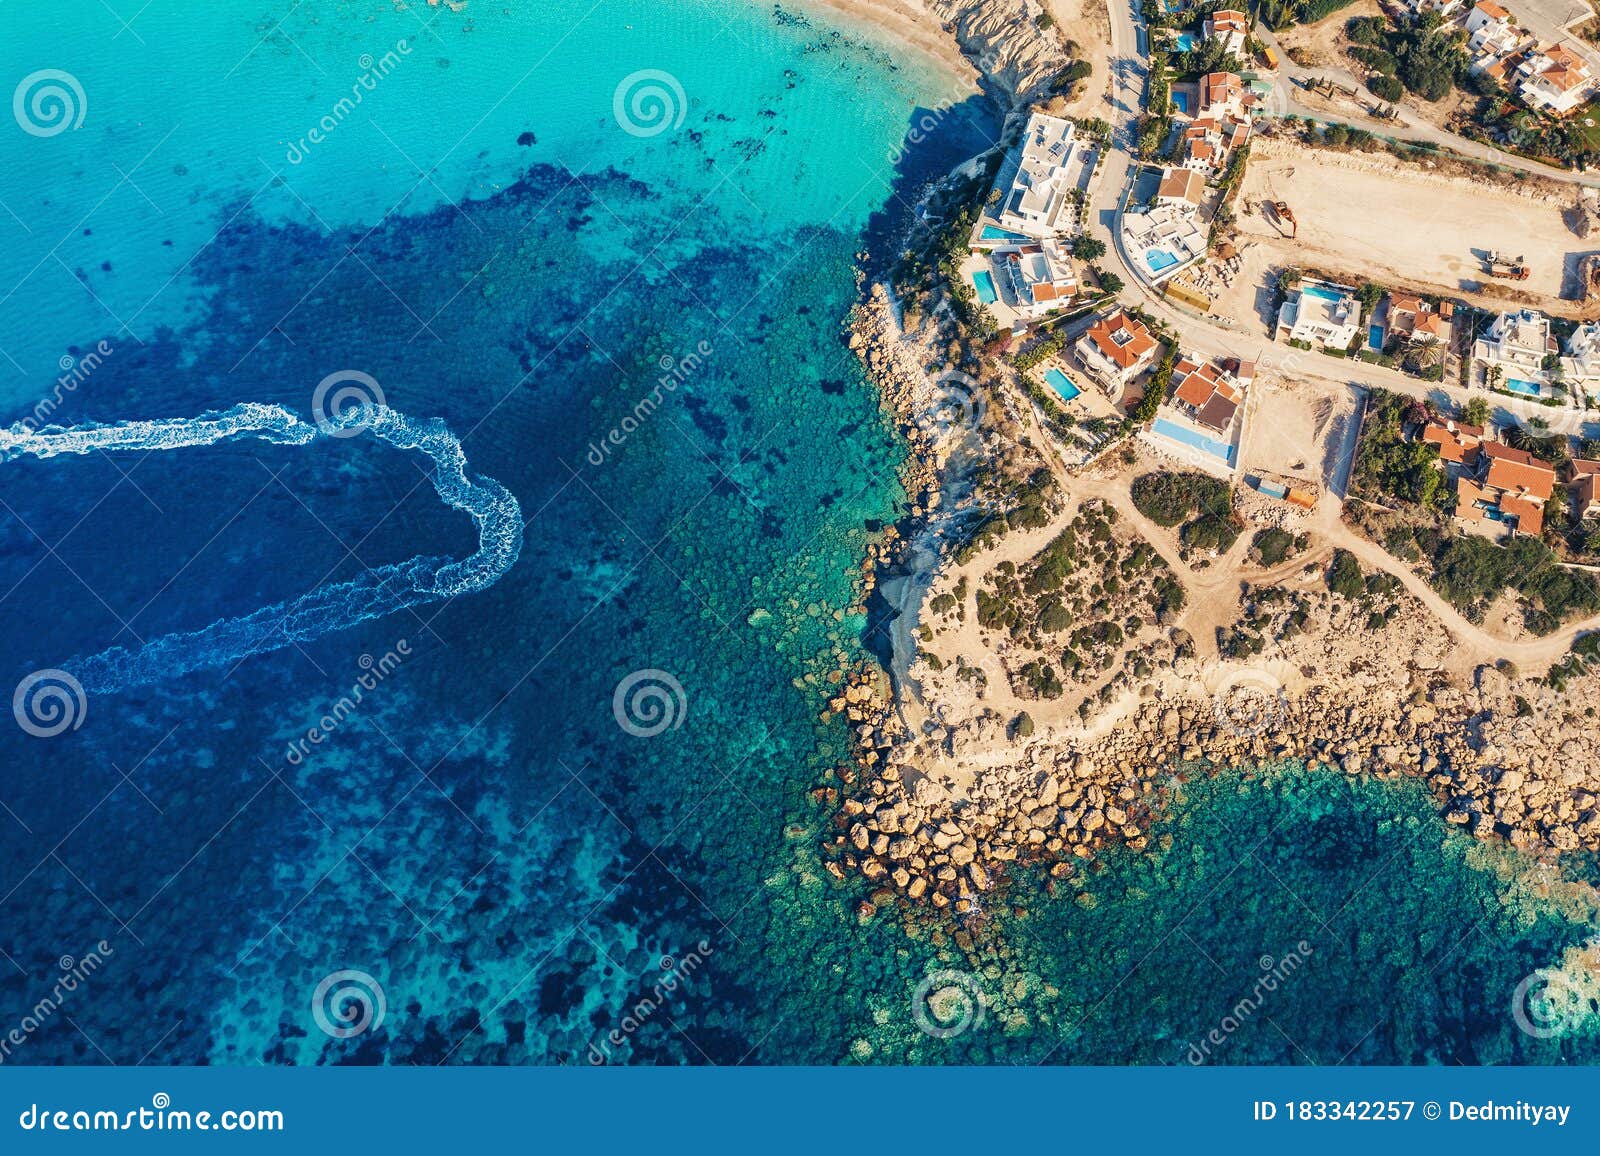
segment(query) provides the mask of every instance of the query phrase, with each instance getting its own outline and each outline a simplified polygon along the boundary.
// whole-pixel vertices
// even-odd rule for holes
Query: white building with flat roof
[[[1281,338],[1329,348],[1348,349],[1357,334],[1361,318],[1360,304],[1349,287],[1313,280],[1303,280],[1297,287],[1289,292],[1279,312],[1277,335]]]
[[[1567,382],[1593,397],[1600,397],[1600,322],[1585,322],[1576,328],[1565,344],[1565,355],[1561,363]]]
[[[1017,170],[999,206],[996,218],[1000,226],[1039,239],[1050,237],[1075,226],[1076,206],[1070,191],[1074,188],[1070,175],[1074,150],[1080,147],[1072,121],[1035,112],[1026,126]]]
[[[1525,309],[1500,314],[1481,337],[1475,342],[1474,356],[1488,365],[1498,365],[1509,371],[1539,373],[1546,357],[1558,353],[1558,344],[1552,333],[1549,318],[1534,309]]]

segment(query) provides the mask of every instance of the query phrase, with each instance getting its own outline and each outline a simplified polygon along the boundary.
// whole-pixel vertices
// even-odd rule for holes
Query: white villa
[[[1001,227],[1039,239],[1049,238],[1076,227],[1076,207],[1070,194],[1073,184],[1070,173],[1074,151],[1082,146],[1075,138],[1075,127],[1071,121],[1034,112],[1026,126],[1018,168],[999,207],[996,219]]]
[[[1246,12],[1224,8],[1213,13],[1204,19],[1203,32],[1205,40],[1221,40],[1226,54],[1238,56],[1242,53],[1249,33],[1248,18]]]
[[[1194,115],[1196,119],[1210,119],[1221,123],[1231,117],[1245,117],[1255,100],[1238,74],[1225,72],[1213,72],[1204,76],[1199,83],[1198,94],[1198,105]]]
[[[1500,314],[1474,345],[1474,357],[1488,365],[1498,365],[1506,372],[1539,374],[1544,358],[1559,351],[1552,332],[1549,318],[1531,308],[1518,311]]]
[[[1513,21],[1509,12],[1491,0],[1479,0],[1465,16],[1464,26],[1469,35],[1468,50],[1476,57],[1499,57],[1515,50],[1521,42],[1523,34]]]
[[[1203,204],[1206,188],[1206,182],[1204,174],[1187,167],[1170,167],[1164,169],[1154,200],[1154,205],[1174,205],[1182,208],[1197,209]]]
[[[1027,245],[995,256],[995,263],[1003,274],[1006,287],[1009,291],[1007,302],[1021,314],[1035,318],[1068,304],[1078,291],[1078,279],[1068,255],[1057,240],[1048,240],[1039,244]]]
[[[1193,204],[1183,201],[1178,203],[1160,202],[1146,210],[1125,212],[1120,216],[1119,223],[1124,250],[1143,268],[1145,278],[1155,285],[1204,257],[1207,247],[1207,235]]]
[[[1600,397],[1600,323],[1588,322],[1578,326],[1566,342],[1566,354],[1561,363],[1567,381],[1592,396]]]
[[[979,216],[968,242],[969,255],[961,267],[961,275],[970,280],[980,300],[1003,326],[1020,331],[1032,320],[1070,304],[1081,288],[1066,240],[1079,229],[1078,194],[1092,166],[1092,145],[1078,137],[1073,121],[1034,112],[1025,128],[1021,143],[997,178],[996,187],[1002,193],[995,208]]]
[[[1361,318],[1361,306],[1348,287],[1312,280],[1303,280],[1297,287],[1289,292],[1279,312],[1277,330],[1279,338],[1330,348],[1347,349],[1357,336]]]
[[[1465,5],[1465,0],[1408,0],[1408,6],[1414,14],[1419,16],[1429,12],[1437,12],[1443,17],[1447,18],[1461,9]]]
[[[1557,116],[1569,115],[1587,101],[1595,86],[1595,79],[1587,63],[1566,45],[1558,43],[1528,56],[1517,68],[1517,75],[1520,79],[1518,93],[1532,108]]]

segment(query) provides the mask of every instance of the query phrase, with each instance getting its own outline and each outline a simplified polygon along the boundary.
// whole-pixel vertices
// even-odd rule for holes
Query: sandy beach
[[[938,19],[918,0],[799,0],[799,6],[846,27],[857,28],[879,39],[886,37],[901,46],[911,48],[920,56],[936,63],[951,74],[960,91],[977,91],[976,72],[962,54],[954,39],[944,31]]]

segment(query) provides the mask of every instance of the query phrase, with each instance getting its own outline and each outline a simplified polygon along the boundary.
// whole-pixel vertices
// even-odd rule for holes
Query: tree
[[[1404,86],[1397,77],[1379,73],[1368,79],[1367,86],[1372,93],[1382,100],[1393,103],[1401,99],[1404,94]]]
[[[1087,261],[1094,261],[1105,255],[1106,249],[1105,243],[1097,238],[1085,234],[1077,237],[1074,241],[1072,247],[1072,252],[1074,256]]]
[[[1362,596],[1365,592],[1364,576],[1358,561],[1352,553],[1342,549],[1336,549],[1327,576],[1327,583],[1332,592],[1344,598],[1353,600]]]
[[[1480,396],[1473,396],[1465,404],[1461,412],[1461,420],[1469,425],[1480,427],[1487,427],[1490,417],[1490,407],[1487,399]]]
[[[1098,283],[1105,292],[1112,295],[1120,294],[1124,287],[1124,281],[1115,273],[1104,269],[1099,266],[1092,266],[1092,271]]]

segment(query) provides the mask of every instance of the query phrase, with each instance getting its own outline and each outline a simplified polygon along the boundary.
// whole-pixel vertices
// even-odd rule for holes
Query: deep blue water
[[[8,84],[47,68],[68,72],[82,89],[83,125],[58,134],[0,131],[0,394],[9,420],[83,424],[188,417],[253,401],[311,419],[315,387],[331,374],[364,373],[393,409],[453,430],[473,474],[503,484],[527,520],[520,558],[491,585],[370,616],[339,614],[159,677],[94,686],[72,728],[50,739],[0,727],[0,1032],[19,1029],[5,1062],[347,1063],[1070,1060],[1180,1062],[1258,956],[1304,937],[1332,937],[1286,1018],[1293,1041],[1255,1025],[1230,1055],[1282,1062],[1547,1056],[1508,1027],[1509,987],[1586,936],[1585,922],[1516,883],[1518,869],[1444,828],[1421,793],[1315,777],[1225,778],[1195,789],[1155,855],[1106,857],[1073,888],[1028,878],[966,926],[891,910],[862,923],[859,887],[832,882],[815,852],[834,818],[807,794],[848,751],[847,730],[818,716],[839,672],[864,658],[853,570],[870,537],[905,511],[895,472],[905,451],[840,336],[858,251],[928,172],[984,147],[987,114],[966,106],[900,170],[906,127],[963,95],[948,81],[794,11],[716,0],[542,4],[523,12],[227,3],[201,10],[158,0],[124,25],[97,4],[7,10],[0,60]],[[426,458],[368,435],[9,461],[0,470],[0,649],[8,686],[118,647],[155,665],[195,649],[160,641],[383,576],[416,556],[462,560],[480,544],[470,520],[439,500]],[[918,1029],[923,977],[957,968],[992,1002],[958,1038]],[[641,72],[667,102],[662,132],[619,93]],[[1436,966],[1386,986],[1378,962],[1403,964],[1413,938]],[[1360,1004],[1401,1025],[1376,1032],[1358,1016],[1312,1014]],[[1267,860],[1247,859],[1229,833],[1249,823]],[[358,110],[332,112],[376,68]],[[1230,906],[1206,907],[1222,877]]]

